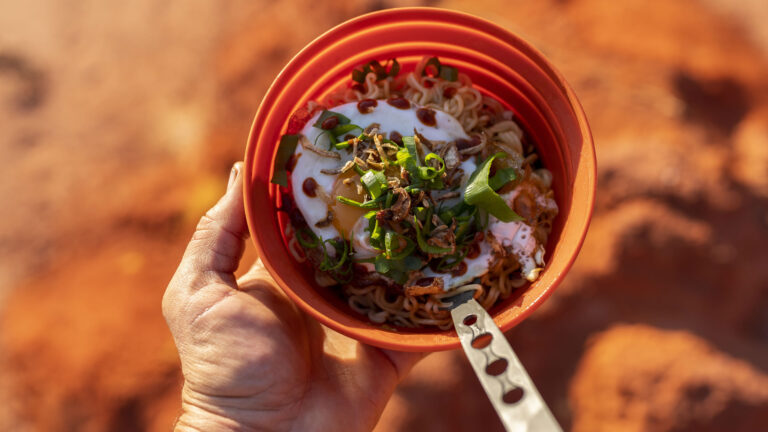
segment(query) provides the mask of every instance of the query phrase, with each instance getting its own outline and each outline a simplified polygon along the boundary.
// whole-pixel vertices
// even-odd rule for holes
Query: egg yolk
[[[367,210],[341,203],[336,201],[330,208],[334,215],[332,225],[347,239],[350,231],[355,224],[367,211]],[[364,201],[365,195],[359,193],[356,185],[360,184],[359,177],[355,172],[350,170],[339,175],[334,184],[332,195],[333,197],[342,196],[360,202]],[[345,185],[344,180],[352,177],[353,181]]]

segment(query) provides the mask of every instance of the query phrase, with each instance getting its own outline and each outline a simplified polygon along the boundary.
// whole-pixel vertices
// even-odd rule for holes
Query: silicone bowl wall
[[[547,264],[537,281],[517,291],[490,311],[499,327],[505,331],[519,323],[535,310],[557,287],[574,261],[584,239],[592,212],[595,189],[595,153],[586,118],[572,90],[539,51],[499,26],[471,15],[445,10],[426,8],[389,9],[362,16],[341,24],[317,38],[292,59],[271,85],[256,114],[246,149],[244,194],[248,225],[257,250],[266,267],[286,294],[304,311],[331,328],[363,342],[385,348],[414,351],[433,351],[459,347],[455,332],[432,329],[386,329],[369,322],[367,318],[352,311],[340,297],[315,285],[311,270],[295,261],[285,245],[277,210],[278,187],[270,183],[273,161],[281,135],[285,133],[292,114],[312,100],[322,101],[334,89],[349,82],[352,69],[373,59],[385,60],[395,57],[403,64],[403,70],[411,69],[423,55],[438,56],[442,62],[456,67],[468,75],[479,90],[498,99],[515,112],[527,135],[536,145],[544,164],[553,174],[553,190],[560,210],[547,246]]]

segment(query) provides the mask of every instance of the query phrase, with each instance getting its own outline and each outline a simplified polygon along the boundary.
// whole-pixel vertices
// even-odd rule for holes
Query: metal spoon
[[[521,363],[501,331],[490,316],[473,298],[474,291],[467,291],[444,300],[451,312],[455,328],[463,348],[480,382],[505,428],[509,432],[563,431],[557,422]]]

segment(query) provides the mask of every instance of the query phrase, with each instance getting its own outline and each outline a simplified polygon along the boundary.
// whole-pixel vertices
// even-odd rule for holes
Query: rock
[[[574,415],[573,430],[594,432],[607,431],[747,431],[758,430],[768,424],[768,375],[745,362],[719,350],[703,339],[684,331],[669,331],[643,325],[618,325],[592,337],[570,386],[570,400]]]

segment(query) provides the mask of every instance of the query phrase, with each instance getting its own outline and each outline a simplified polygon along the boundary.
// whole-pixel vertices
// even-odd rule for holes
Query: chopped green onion
[[[377,80],[381,80],[387,78],[388,74],[385,67],[380,64],[377,60],[371,60],[373,61],[369,62],[373,72],[376,74]]]
[[[406,169],[409,173],[416,172],[418,168],[415,162],[410,154],[406,148],[402,148],[397,151],[396,157],[396,164]]]
[[[440,60],[436,57],[431,57],[426,63],[422,72],[422,76],[431,76],[436,77],[440,75],[441,65]],[[434,68],[434,75],[429,75],[428,71],[430,66]]]
[[[408,171],[412,185],[417,187],[426,185],[429,189],[444,189],[444,184],[440,176],[445,172],[445,165],[443,160],[437,155],[431,152],[427,157],[427,161],[435,159],[439,161],[441,166],[439,170],[429,166],[422,166],[415,143],[415,138],[412,136],[402,136],[403,147],[399,149],[396,156],[397,160],[395,163]]]
[[[382,244],[381,234],[382,228],[379,224],[378,218],[376,217],[377,213],[376,211],[370,211],[363,216],[370,221],[366,231],[370,233],[369,241],[372,247],[379,250],[383,250],[384,248]]]
[[[440,211],[439,214],[440,219],[446,224],[450,224],[452,219],[462,214],[466,211],[474,207],[470,206],[463,201],[461,201],[452,207],[445,210]]]
[[[489,181],[489,186],[495,191],[503,187],[508,182],[516,179],[516,174],[514,168],[508,167],[497,171],[493,177]]]
[[[402,166],[413,175],[418,175],[418,166],[420,166],[420,161],[413,136],[402,136],[403,148],[400,149],[397,154],[397,163]]]
[[[339,142],[337,141],[337,137],[346,134],[351,131],[357,129],[364,130],[360,126],[352,124],[337,125],[334,129],[326,132],[333,147],[337,149],[343,149],[349,147],[351,144],[350,140]],[[364,133],[357,137],[358,140],[361,140],[365,136]]]
[[[458,71],[456,68],[449,66],[441,65],[439,73],[439,77],[447,81],[451,81],[452,82],[458,80]]]
[[[384,201],[384,197],[380,197],[376,199],[366,201],[362,203],[348,198],[343,196],[337,196],[337,200],[342,203],[348,205],[359,208],[366,209],[373,209],[378,208],[380,204]]]
[[[414,137],[410,136],[402,136],[403,146],[397,153],[396,156],[398,165],[406,169],[410,175],[412,184],[420,184],[422,179],[419,167],[421,166],[420,161],[416,147]]]
[[[380,64],[378,60],[372,60],[361,67],[357,68],[352,71],[352,80],[359,83],[364,83],[368,73],[372,72],[376,73],[377,80],[385,79],[389,76],[393,77],[397,76],[400,70],[400,66],[396,59],[390,59],[391,65],[388,72],[386,67]]]
[[[438,77],[451,82],[458,80],[458,72],[457,68],[449,66],[443,65],[441,63],[437,57],[431,57],[426,63],[422,72],[422,76]],[[434,69],[434,74],[429,73],[431,72],[430,67]]]
[[[394,58],[390,60],[392,61],[392,63],[389,72],[389,76],[394,77],[396,77],[399,73],[400,69],[400,65],[397,60]]]
[[[331,130],[331,133],[336,137],[341,136],[353,130],[358,129],[362,130],[364,129],[359,126],[354,124],[340,124]]]
[[[489,185],[489,174],[492,162],[499,157],[506,157],[505,153],[500,152],[491,156],[482,163],[474,172],[471,176],[465,190],[464,196],[464,200],[467,204],[474,205],[485,210],[503,222],[508,222],[516,220],[523,220],[507,204]]]
[[[423,222],[426,220],[427,214],[428,213],[426,208],[421,206],[419,206],[414,209],[414,214],[417,218],[418,219]]]
[[[378,255],[374,261],[375,270],[380,273],[384,274],[388,273],[391,269],[391,260],[387,259],[382,255]]]
[[[322,271],[330,272],[339,269],[346,261],[349,257],[349,243],[345,240],[338,241],[334,239],[328,239],[323,242],[324,261],[317,267]],[[331,244],[340,256],[335,264],[327,253],[325,243]],[[343,248],[340,252],[338,245],[339,241],[343,244]]]
[[[392,230],[386,232],[384,241],[385,249],[385,255],[388,259],[395,260],[404,258],[412,253],[415,248],[415,243],[410,239]],[[400,249],[401,244],[400,239],[405,239],[406,245]]]
[[[458,224],[455,234],[455,239],[459,239],[469,230],[471,223],[471,221],[467,220]]]
[[[444,183],[442,179],[438,177],[429,181],[427,184],[429,188],[429,189],[436,190],[440,190],[444,189]]]
[[[412,255],[403,256],[402,258],[388,259],[383,254],[375,257],[373,261],[377,272],[383,274],[400,284],[404,284],[408,279],[409,272],[422,268],[424,262],[419,258]]]
[[[375,218],[371,219],[374,221],[374,225],[371,231],[370,240],[370,244],[377,249],[382,250],[384,249],[382,242],[382,233],[383,229],[380,224],[378,218],[373,217]]]
[[[401,251],[392,254],[391,259],[395,260],[399,259],[403,259],[411,255],[416,246],[414,242],[410,239],[400,236],[406,240],[406,245]]]
[[[436,267],[438,272],[443,272],[448,270],[454,267],[464,260],[467,253],[466,247],[455,253],[441,258]]]
[[[452,248],[443,248],[431,245],[427,243],[421,230],[419,227],[419,221],[414,217],[413,225],[416,232],[417,242],[420,249],[424,252],[430,254],[441,254],[450,252]]]
[[[352,72],[352,80],[361,84],[365,82],[365,76],[369,73],[364,69],[353,69]]]
[[[418,257],[412,256],[408,256],[403,259],[404,268],[408,271],[411,271],[420,269],[422,267],[423,263]]]
[[[307,248],[314,248],[318,246],[322,240],[320,237],[319,237],[307,227],[296,230],[296,238],[302,247]],[[305,233],[311,241],[308,241],[305,237],[304,239]]]
[[[430,208],[428,208],[425,216],[424,231],[427,232],[431,231],[432,217],[434,210],[431,206]]]
[[[329,150],[335,147],[336,144],[338,144],[338,140],[337,139],[334,135],[331,130],[329,130],[324,132],[324,134],[328,136],[329,142]]]
[[[490,220],[490,216],[488,212],[482,209],[476,207],[477,213],[475,220],[477,227],[478,231],[485,231],[489,224]]]
[[[420,161],[418,153],[415,142],[415,136],[403,136],[402,138],[403,144],[405,149],[411,157],[415,159],[417,165]]]
[[[392,144],[399,147],[399,143],[398,145],[396,142],[389,139],[383,139],[382,138],[381,143],[387,143]]]
[[[394,244],[397,240],[397,233],[393,231],[389,230],[385,234],[384,242],[385,248],[385,254],[387,258],[390,258],[394,247],[399,246],[399,244]]]
[[[287,187],[287,176],[286,165],[295,151],[298,142],[301,135],[283,135],[280,140],[276,156],[275,155],[273,174],[271,181],[271,183]]]
[[[438,160],[440,166],[439,170],[434,168],[430,166],[425,166],[419,167],[419,174],[421,179],[426,180],[431,180],[436,178],[444,173],[446,169],[444,161],[441,157],[434,153],[429,153],[425,159],[425,163],[427,163],[431,160]]]
[[[337,117],[339,125],[345,125],[350,123],[351,121],[350,119],[342,114],[328,110],[324,110],[321,114],[318,119],[312,126],[314,127],[322,129],[322,123],[326,120],[331,117]]]
[[[368,170],[361,177],[361,182],[373,199],[378,198],[381,194],[387,190],[387,181],[386,177],[382,171]]]

